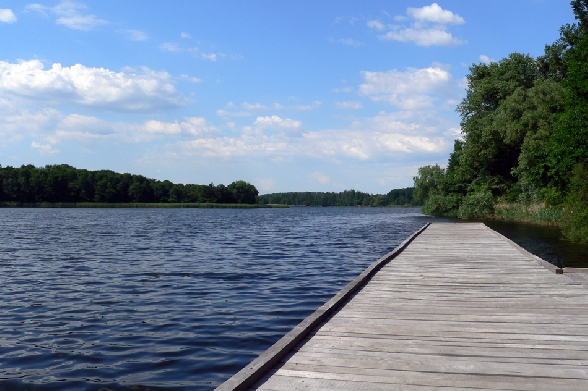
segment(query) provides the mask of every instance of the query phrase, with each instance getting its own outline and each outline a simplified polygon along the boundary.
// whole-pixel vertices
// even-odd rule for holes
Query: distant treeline
[[[267,194],[259,196],[259,204],[279,204],[309,206],[413,206],[413,188],[405,188],[392,190],[385,195],[374,195],[353,190],[347,190],[339,193],[331,192],[291,192]]]
[[[36,167],[32,165],[24,165],[19,168],[0,166],[0,202],[37,203],[47,202],[58,203],[98,202],[103,203],[205,203],[234,204],[258,204],[258,190],[252,185],[243,181],[236,181],[227,186],[221,184],[217,185],[175,184],[167,180],[161,181],[147,178],[141,175],[121,174],[109,170],[91,171],[64,165],[48,165],[44,167]]]

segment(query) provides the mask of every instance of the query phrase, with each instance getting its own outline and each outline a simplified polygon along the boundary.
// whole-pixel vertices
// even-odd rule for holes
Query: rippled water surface
[[[147,390],[210,390],[239,370],[332,296],[371,263],[392,249],[431,218],[422,216],[418,209],[366,208],[292,208],[285,209],[0,209],[0,390]]]

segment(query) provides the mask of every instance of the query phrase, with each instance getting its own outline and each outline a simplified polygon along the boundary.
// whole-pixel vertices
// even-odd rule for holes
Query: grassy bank
[[[476,218],[525,223],[554,226],[560,228],[564,236],[568,239],[575,242],[588,243],[588,209],[585,204],[575,203],[577,204],[569,203],[562,207],[553,207],[547,206],[543,203],[538,203],[527,205],[516,203],[497,203],[490,213],[476,215]]]
[[[289,208],[285,205],[236,204],[204,203],[97,203],[84,202],[74,203],[51,203],[47,202],[33,203],[7,202],[1,202],[0,207],[5,208],[240,208],[244,209],[257,208]]]
[[[524,205],[516,203],[500,203],[495,206],[493,215],[489,216],[489,218],[504,221],[520,222],[543,225],[562,226],[562,210],[554,207],[547,207],[543,204]]]

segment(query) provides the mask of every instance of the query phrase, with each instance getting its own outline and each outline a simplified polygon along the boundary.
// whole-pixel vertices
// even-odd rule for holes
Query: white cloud
[[[183,156],[192,156],[212,158],[246,158],[259,159],[266,157],[273,159],[313,158],[332,162],[347,159],[363,161],[384,162],[392,158],[409,160],[424,156],[448,153],[456,137],[455,130],[459,126],[453,121],[444,119],[433,112],[412,112],[405,111],[396,113],[381,112],[375,116],[356,121],[346,127],[337,129],[327,129],[305,132],[301,122],[274,116],[258,116],[252,125],[244,127],[240,135],[236,137],[221,136],[213,137],[202,137],[192,140],[175,142],[166,147],[168,152],[177,158]],[[264,130],[274,130],[267,134]]]
[[[217,54],[213,53],[205,54],[207,53],[201,53],[201,57],[206,60],[209,60],[215,62],[217,59]]]
[[[174,43],[167,42],[160,45],[160,49],[171,52],[178,52],[182,50],[178,44]]]
[[[176,120],[169,122],[153,120],[140,123],[133,123],[118,121],[108,121],[95,117],[76,114],[63,116],[53,129],[56,139],[97,140],[97,139],[116,140],[126,142],[136,142],[147,141],[157,138],[182,137],[200,137],[218,133],[217,128],[210,124],[202,117],[186,117],[181,121]]]
[[[200,78],[194,77],[189,76],[185,74],[181,74],[180,77],[181,79],[189,81],[193,83],[200,83],[202,80]]]
[[[432,5],[419,8],[407,8],[408,19],[406,16],[395,17],[396,21],[402,22],[406,20],[412,20],[411,26],[385,25],[377,20],[368,21],[367,26],[377,31],[385,33],[378,37],[383,40],[391,40],[405,42],[412,42],[419,46],[448,46],[465,44],[467,42],[453,36],[447,29],[447,24],[462,24],[466,22],[462,17],[448,10],[444,10],[438,4],[434,3]],[[433,26],[428,25],[433,22]]]
[[[57,17],[56,23],[71,29],[82,30],[88,31],[100,25],[103,25],[109,23],[106,21],[98,18],[92,14],[83,14],[82,11],[88,8],[86,5],[71,1],[63,1],[54,7],[47,7],[40,4],[30,4],[26,6],[25,11],[36,11],[46,15],[51,14]]]
[[[17,21],[17,17],[16,16],[11,9],[0,9],[0,22],[9,23],[13,23]]]
[[[421,8],[407,8],[407,14],[413,18],[420,21],[430,22],[442,24],[462,24],[466,21],[460,16],[448,10],[442,9],[437,3],[433,3],[433,4],[429,6],[425,6]]]
[[[61,151],[53,148],[51,144],[41,144],[37,142],[34,141],[31,143],[31,147],[37,150],[43,155],[50,155],[57,154]]]
[[[184,99],[171,82],[171,76],[166,72],[157,72],[144,67],[139,73],[132,69],[128,69],[124,72],[116,72],[103,68],[91,68],[78,64],[66,68],[57,63],[45,71],[43,63],[38,60],[31,60],[18,63],[11,63],[0,61],[0,91],[14,97],[56,105],[77,105],[119,111],[131,111],[144,112],[181,106]]]
[[[359,109],[363,108],[363,106],[361,102],[357,101],[344,101],[342,102],[335,102],[335,107],[342,109]]]
[[[291,120],[293,119],[287,118],[283,119],[278,116],[275,115],[271,116],[261,116],[257,117],[255,121],[253,126],[258,129],[277,129],[296,130],[301,129],[302,125],[301,121]]]
[[[310,175],[313,180],[322,184],[328,184],[330,180],[330,178],[322,173],[318,171],[317,171]]]
[[[121,30],[120,32],[126,35],[128,40],[135,41],[147,41],[149,38],[147,34],[145,32],[137,30]]]
[[[220,109],[216,111],[216,114],[221,117],[245,117],[253,115],[251,113],[242,111],[238,112],[234,112],[221,109]]]
[[[481,54],[479,57],[480,62],[484,63],[485,64],[489,64],[493,62],[496,62],[496,60],[487,56],[488,55]]]
[[[379,31],[383,31],[386,29],[384,25],[384,24],[377,20],[372,20],[367,22],[367,26],[371,28]]]
[[[360,95],[366,96],[375,101],[388,102],[404,110],[433,109],[440,96],[447,97],[453,97],[457,88],[457,84],[448,71],[438,66],[433,66],[421,69],[410,68],[405,71],[392,70],[385,72],[371,72],[365,71],[361,72],[365,82],[358,87]]]
[[[186,32],[182,32],[180,35],[180,37],[184,39],[188,39],[192,38],[190,34]]]
[[[390,31],[380,37],[381,39],[388,40],[392,40],[404,42],[413,42],[419,46],[444,46],[459,45],[465,42],[452,36],[452,34],[443,29],[431,28],[433,29],[420,29],[408,28],[396,31]]]

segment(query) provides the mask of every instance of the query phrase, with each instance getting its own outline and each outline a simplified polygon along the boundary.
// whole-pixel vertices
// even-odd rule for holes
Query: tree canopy
[[[220,185],[175,184],[167,180],[161,181],[127,173],[121,174],[109,170],[91,171],[63,164],[61,165],[49,165],[37,168],[33,165],[24,165],[19,168],[0,166],[0,202],[17,202],[24,203],[57,202],[146,203],[214,203],[257,204],[258,191],[254,186],[244,181],[235,181],[227,186]]]
[[[413,194],[413,188],[406,188],[404,189],[395,189],[384,195],[374,195],[353,190],[347,190],[338,193],[334,192],[291,192],[266,194],[259,197],[259,202],[263,204],[280,204],[306,206],[410,206],[414,205]]]
[[[588,216],[588,203],[576,194],[588,194],[586,177],[588,172],[588,0],[573,0],[571,4],[577,23],[560,28],[560,39],[545,47],[544,55],[536,58],[520,53],[513,53],[498,62],[473,64],[467,77],[466,95],[456,110],[460,114],[463,139],[456,141],[446,168],[442,168],[438,165],[422,167],[415,179],[415,198],[424,203],[424,211],[431,214],[457,216],[466,218],[487,216],[493,212],[495,203],[501,202],[526,204],[539,203]]]

